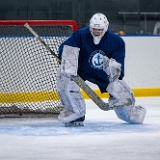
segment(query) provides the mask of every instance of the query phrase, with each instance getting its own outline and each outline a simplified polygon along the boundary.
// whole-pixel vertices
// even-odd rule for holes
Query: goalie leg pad
[[[135,102],[134,94],[133,93],[130,87],[126,84],[124,80],[116,80],[114,81],[109,83],[109,84],[106,90],[107,90],[107,92],[111,94],[116,100],[122,100],[127,98],[131,100],[132,104],[136,103]]]
[[[125,107],[115,109],[116,114],[120,119],[132,124],[139,124],[143,123],[146,113],[146,109],[139,105],[132,105],[128,106],[123,106]]]
[[[80,92],[80,89],[78,85],[68,77],[64,76],[66,75],[61,74],[60,70],[58,71],[57,80],[57,88],[59,96],[64,107],[64,109],[60,114],[58,117],[59,121],[63,122],[64,123],[68,123],[80,118],[84,116],[86,112],[86,105],[84,100]]]
[[[142,123],[144,120],[146,113],[146,109],[141,106],[137,105],[135,105],[135,98],[131,89],[125,82],[124,80],[117,80],[115,81],[110,83],[108,87],[107,86],[107,90],[113,97],[109,99],[109,103],[117,100],[121,100],[127,98],[129,98],[131,100],[132,104],[128,106],[122,106],[124,107],[114,109],[116,113],[116,114],[120,119],[132,124],[137,123]]]

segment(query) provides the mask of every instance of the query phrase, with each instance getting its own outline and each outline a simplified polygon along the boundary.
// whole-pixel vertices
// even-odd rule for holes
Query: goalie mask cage
[[[71,35],[75,31],[79,28],[76,22],[71,20],[10,20],[8,21],[0,21],[0,117],[15,115],[33,115],[43,114],[41,115],[55,114],[59,113],[63,108],[60,101],[56,88],[56,76],[59,65],[57,61],[42,45],[28,30],[23,24],[28,23],[39,35],[52,50],[57,54],[59,45]]]

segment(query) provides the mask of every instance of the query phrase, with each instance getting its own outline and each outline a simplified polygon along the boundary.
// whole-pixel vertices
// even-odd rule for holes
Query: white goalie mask
[[[108,30],[109,22],[107,18],[104,14],[100,13],[97,13],[93,15],[90,20],[90,23],[89,28],[90,26],[90,31],[93,37],[93,40],[94,44],[98,45],[99,44],[101,39],[104,35],[107,30]],[[95,34],[95,32],[98,33],[99,31],[99,34]]]

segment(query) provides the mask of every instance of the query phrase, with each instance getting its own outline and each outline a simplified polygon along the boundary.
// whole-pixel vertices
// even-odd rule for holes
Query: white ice
[[[0,160],[160,160],[160,97],[150,97],[146,98],[136,98],[136,104],[139,104],[147,108],[147,114],[143,124],[135,125],[126,123],[117,118],[114,111],[101,111],[92,101],[88,100],[86,101],[87,105],[87,112],[84,127],[65,127],[55,118],[0,118]]]

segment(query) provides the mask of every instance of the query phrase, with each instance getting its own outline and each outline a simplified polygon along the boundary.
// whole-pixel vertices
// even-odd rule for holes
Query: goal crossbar
[[[74,31],[78,30],[78,25],[75,21],[71,20],[0,20],[0,25],[7,25],[5,26],[13,25],[24,26],[25,23],[27,23],[32,26],[34,25],[35,26],[48,26],[46,25],[50,26],[54,25],[61,26],[72,26],[73,30]]]

